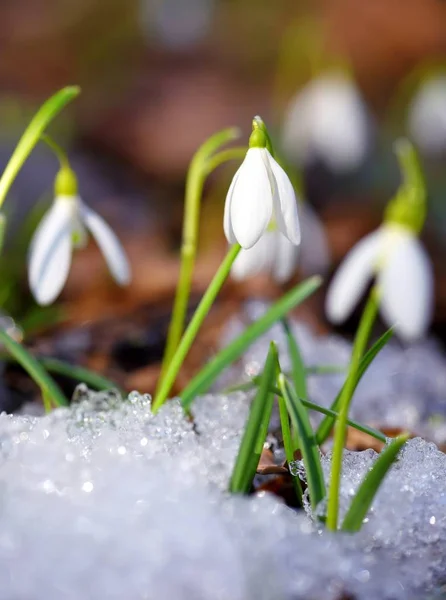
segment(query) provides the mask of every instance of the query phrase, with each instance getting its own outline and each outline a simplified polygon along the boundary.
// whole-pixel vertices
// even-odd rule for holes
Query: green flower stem
[[[238,137],[239,131],[235,128],[231,128],[222,131],[209,138],[198,150],[192,159],[187,176],[186,184],[184,216],[182,238],[180,271],[173,308],[158,385],[157,393],[161,388],[165,373],[168,369],[173,356],[179,344],[184,328],[198,243],[200,211],[202,193],[205,180],[210,171],[208,166],[212,154],[217,151],[220,146]],[[217,166],[224,161],[219,161]],[[218,154],[212,158],[215,160]],[[234,158],[231,154],[230,158]]]
[[[57,158],[60,164],[60,168],[70,168],[69,160],[66,153],[59,144],[48,135],[46,134],[41,135],[41,140],[46,143],[53,152]]]
[[[336,530],[338,526],[339,492],[343,454],[345,444],[349,409],[356,385],[358,369],[369,339],[379,306],[379,300],[377,288],[373,288],[361,318],[353,345],[352,356],[346,382],[342,390],[339,403],[339,414],[335,427],[330,484],[328,498],[327,517],[326,524],[328,529]]]
[[[7,221],[6,216],[2,213],[0,213],[0,253],[2,252],[5,238],[6,227]]]
[[[0,207],[1,207],[16,176],[48,125],[63,108],[80,93],[80,88],[75,86],[70,86],[62,89],[44,103],[32,119],[17,145],[0,179]]]
[[[213,172],[217,168],[221,165],[232,160],[243,160],[247,152],[247,147],[235,147],[221,151],[209,158],[205,166],[204,171],[205,175],[207,176]]]
[[[241,249],[240,244],[234,244],[229,250],[218,270],[206,291],[191,320],[181,340],[175,353],[169,363],[153,402],[152,411],[156,412],[166,400],[173,385],[183,362],[197,334],[215,299],[228,276],[232,266]]]

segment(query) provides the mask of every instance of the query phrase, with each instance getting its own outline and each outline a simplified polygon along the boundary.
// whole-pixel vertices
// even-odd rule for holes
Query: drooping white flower
[[[409,341],[423,335],[427,329],[432,316],[433,306],[433,275],[430,260],[416,235],[406,227],[389,223],[362,239],[347,255],[334,277],[329,288],[326,300],[326,312],[329,319],[335,323],[341,322],[349,316],[373,277],[376,277],[380,302],[380,309],[384,320],[398,332],[401,337]]]
[[[435,154],[440,153],[446,150],[446,75],[439,76],[430,78],[421,84],[411,101],[408,112],[408,126],[410,135],[424,153],[429,154]]]
[[[358,168],[363,162],[369,150],[371,140],[369,114],[356,86],[344,73],[333,72],[319,76],[306,85],[290,102],[284,121],[282,145],[284,152],[288,159],[302,166],[321,159],[335,173],[343,173]]]
[[[83,246],[87,238],[87,230],[93,235],[104,257],[111,274],[119,285],[125,285],[129,283],[131,275],[130,268],[126,255],[117,237],[102,217],[85,205],[78,195],[57,195],[50,210],[45,215],[35,232],[31,245],[28,262],[28,274],[30,288],[37,302],[42,305],[47,305],[54,301],[60,293],[67,279],[71,263],[72,249]]]
[[[224,216],[224,229],[226,237],[229,243],[238,243],[245,249],[252,248],[265,233],[272,222],[283,235],[294,245],[299,245],[301,238],[296,198],[293,187],[286,173],[273,157],[267,147],[267,138],[254,119],[253,125],[254,129],[250,139],[250,147],[242,164],[234,176],[226,198]]]
[[[320,274],[326,272],[330,264],[330,254],[326,237],[322,223],[313,209],[305,202],[300,202],[299,207],[299,218],[305,233],[299,247],[293,244],[279,231],[271,225],[267,231],[254,246],[247,250],[242,249],[231,270],[231,276],[237,280],[243,280],[257,275],[261,273],[268,274],[278,283],[284,283],[292,277],[298,265],[305,275]]]
[[[248,249],[242,249],[240,253],[237,257],[231,269],[231,276],[236,280],[243,280],[257,275],[261,273],[269,274],[278,283],[283,283],[292,277],[296,267],[299,253],[299,247],[292,244],[280,231],[276,230],[268,230],[258,241],[255,245]]]
[[[379,229],[365,237],[349,252],[332,280],[326,299],[326,312],[330,320],[337,323],[348,317],[372,278],[376,276],[376,285],[380,310],[385,321],[403,338],[409,341],[421,336],[426,332],[433,313],[433,273],[429,258],[417,237],[423,226],[426,215],[426,189],[422,170],[414,146],[406,139],[400,139],[394,144],[402,175],[402,181],[395,195],[387,205],[384,217],[384,223]]]

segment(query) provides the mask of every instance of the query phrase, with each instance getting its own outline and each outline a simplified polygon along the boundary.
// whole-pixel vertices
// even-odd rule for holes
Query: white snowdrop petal
[[[71,237],[73,215],[76,209],[76,199],[72,198],[67,199],[56,199],[52,207],[41,221],[32,239],[28,261],[28,275],[30,288],[37,302],[42,305],[47,305],[54,301],[60,293],[66,281],[70,267],[72,250]]]
[[[373,273],[380,249],[383,231],[379,229],[364,238],[349,251],[333,278],[327,293],[325,307],[328,318],[335,323],[341,322],[348,317],[363,293]]]
[[[415,236],[409,233],[400,236],[382,270],[379,277],[379,282],[381,293],[381,311],[384,318],[390,326],[394,325],[397,332],[400,336],[408,341],[418,338],[426,332],[432,317],[433,307],[433,275],[430,259],[419,241]]]
[[[283,235],[280,231],[275,232],[276,243],[276,247],[273,266],[272,270],[274,279],[279,283],[284,283],[291,278],[296,268],[300,249],[295,245],[290,242],[288,238]]]
[[[251,248],[260,238],[266,230],[272,217],[273,204],[271,187],[267,171],[262,158],[262,149],[253,148],[248,151],[244,161],[239,170],[237,180],[234,186],[229,210],[233,233],[239,244],[246,249]]]
[[[301,240],[300,227],[295,192],[287,174],[271,155],[268,151],[265,151],[266,158],[272,171],[276,186],[273,199],[275,212],[275,216],[279,230],[295,245],[299,245]]]
[[[242,249],[236,259],[231,270],[231,275],[235,280],[240,281],[257,275],[263,272],[269,272],[275,255],[275,240],[273,232],[266,232],[255,245],[248,249]]]
[[[299,264],[304,275],[323,274],[327,272],[331,262],[331,256],[327,238],[324,227],[317,214],[307,202],[302,202],[299,206],[299,215],[302,229],[304,232],[301,243]]]
[[[436,77],[432,78],[422,84],[415,94],[410,104],[408,114],[408,125],[411,136],[425,153],[441,153],[446,147],[446,75]]]
[[[131,276],[131,269],[125,252],[118,238],[110,227],[101,216],[84,204],[81,207],[83,221],[95,239],[103,255],[111,274],[118,284],[122,285],[126,285],[130,282]]]
[[[238,176],[241,168],[240,166],[233,178],[227,193],[224,210],[224,232],[227,240],[230,244],[234,244],[238,240],[236,240],[232,226],[231,219],[231,205],[234,188],[237,182]]]
[[[309,141],[311,138],[312,118],[313,112],[311,88],[307,87],[297,93],[291,100],[285,112],[284,124],[282,136],[282,148],[288,159],[300,165],[302,165],[311,158],[310,154]]]
[[[291,102],[286,115],[283,138],[283,145],[287,156],[301,164],[321,160],[334,171],[342,173],[358,167],[366,157],[371,141],[371,128],[370,119],[366,106],[353,82],[340,72],[330,72],[315,78],[300,91]]]

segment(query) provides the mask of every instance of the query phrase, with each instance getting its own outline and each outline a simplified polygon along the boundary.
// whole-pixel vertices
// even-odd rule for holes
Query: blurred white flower
[[[257,275],[261,273],[269,274],[277,283],[283,283],[292,277],[296,267],[299,251],[299,247],[290,242],[281,232],[277,230],[268,230],[258,241],[255,245],[248,249],[242,249],[236,259],[231,270],[231,276],[236,280],[243,280]]]
[[[226,198],[224,216],[224,229],[226,237],[229,243],[239,243],[245,250],[253,247],[265,233],[272,222],[277,229],[294,245],[299,245],[301,238],[296,198],[293,187],[287,175],[265,147],[250,147],[242,164],[234,176]]]
[[[416,92],[410,104],[408,114],[408,126],[410,135],[423,152],[433,154],[440,153],[446,150],[446,75],[433,77],[422,83]]]
[[[104,220],[94,211],[87,207],[77,195],[58,195],[36,230],[31,245],[28,262],[28,272],[30,288],[37,302],[42,305],[47,305],[54,301],[61,291],[66,281],[71,263],[72,249],[85,245],[87,237],[86,229],[91,232],[101,250],[111,274],[119,285],[125,285],[129,283],[131,275],[128,261],[124,251],[117,237]]]
[[[320,159],[334,172],[341,173],[356,169],[362,164],[365,159],[370,146],[370,125],[368,112],[356,86],[349,77],[337,72],[322,75],[311,81],[291,100],[284,121],[282,146],[288,159],[302,166]]]
[[[328,241],[323,224],[317,214],[308,202],[301,202],[299,206],[299,215],[303,234],[300,249],[299,265],[302,272],[305,276],[316,274],[322,275],[327,272],[331,264],[331,256]]]
[[[216,7],[216,0],[168,0],[140,0],[140,19],[143,31],[150,40],[155,36],[159,42],[169,48],[179,51],[190,48],[199,43],[208,35],[211,28]]]
[[[360,241],[347,255],[334,277],[329,288],[326,300],[326,312],[329,319],[335,323],[341,322],[349,316],[365,290],[372,277],[376,276],[382,317],[390,326],[394,326],[400,337],[409,341],[423,335],[427,329],[433,312],[433,275],[430,260],[414,232],[408,228],[392,223],[387,223]]]

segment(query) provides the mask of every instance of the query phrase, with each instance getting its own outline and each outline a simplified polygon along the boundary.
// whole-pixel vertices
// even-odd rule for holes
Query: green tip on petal
[[[55,196],[76,196],[78,192],[77,178],[74,172],[71,168],[67,166],[63,166],[57,173],[54,186]]]
[[[416,234],[420,232],[424,224],[426,216],[426,191],[425,182],[420,162],[416,151],[412,143],[407,138],[401,138],[395,142],[394,149],[398,159],[403,180],[396,194],[389,203],[386,209],[384,219],[386,223],[396,224],[407,228]]]
[[[250,137],[249,144],[249,148],[267,148],[267,149],[273,157],[274,155],[272,144],[270,136],[266,126],[264,122],[260,116],[254,116],[252,123],[252,133]]]

